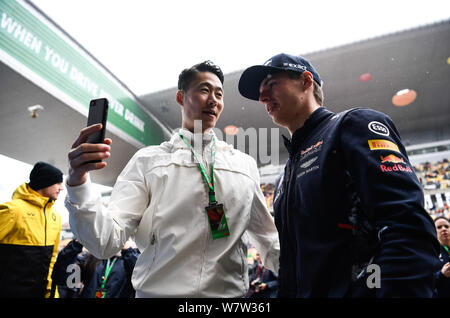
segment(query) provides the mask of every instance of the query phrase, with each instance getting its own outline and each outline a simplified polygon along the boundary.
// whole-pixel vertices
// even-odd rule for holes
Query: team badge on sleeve
[[[370,150],[374,151],[375,150],[391,150],[400,153],[400,151],[397,145],[394,143],[388,140],[382,139],[377,139],[375,140],[368,140],[368,142]]]
[[[368,124],[368,129],[374,133],[385,136],[389,136],[390,133],[389,130],[386,125],[383,124],[377,121],[373,121]]]
[[[380,166],[381,172],[387,173],[392,172],[406,172],[413,173],[412,169],[407,165],[403,159],[396,156],[392,154],[391,154],[387,156],[380,156],[381,162]]]
[[[381,163],[385,163],[389,162],[394,163],[405,163],[403,159],[398,157],[394,155],[390,155],[383,157],[384,156],[380,156],[381,160]]]

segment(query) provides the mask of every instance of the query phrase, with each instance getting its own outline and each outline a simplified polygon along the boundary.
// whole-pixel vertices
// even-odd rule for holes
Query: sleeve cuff
[[[66,183],[66,187],[67,193],[71,203],[74,204],[79,205],[84,202],[92,200],[90,199],[96,197],[96,192],[93,186],[89,176],[86,182],[80,185],[76,186],[71,186]]]

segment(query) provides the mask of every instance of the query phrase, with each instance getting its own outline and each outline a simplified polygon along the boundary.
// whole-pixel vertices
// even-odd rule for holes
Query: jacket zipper
[[[208,217],[205,210],[204,214],[206,223],[205,239],[204,242],[204,247],[202,255],[200,272],[197,289],[197,295],[200,295],[200,293],[202,281],[203,270],[205,265],[205,259],[207,251],[208,243],[208,236],[210,235],[209,230],[210,230],[208,218]],[[207,167],[207,171],[209,171],[208,161],[206,158],[205,149],[203,153],[202,159]]]
[[[205,211],[206,221],[206,227],[207,231],[205,231],[204,247],[203,250],[201,261],[200,275],[199,276],[197,290],[197,295],[201,294],[200,293],[203,272],[206,253],[207,253],[208,241],[208,235],[210,235],[209,230],[208,218]]]
[[[47,238],[47,223],[46,212],[46,208],[49,203],[51,200],[50,198],[45,205],[43,210],[44,214],[44,220],[45,224],[44,231],[44,246],[48,245],[46,244]]]

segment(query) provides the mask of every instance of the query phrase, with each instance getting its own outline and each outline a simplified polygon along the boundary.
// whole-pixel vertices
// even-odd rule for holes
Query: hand
[[[133,249],[137,248],[136,243],[134,241],[130,240],[128,240],[123,247],[122,250],[126,250],[130,248],[134,248]]]
[[[267,286],[267,284],[263,283],[262,282],[259,286],[260,291],[261,290],[265,290]]]
[[[85,163],[89,161],[106,159],[110,157],[110,147],[112,140],[108,138],[104,139],[104,144],[96,144],[86,143],[87,137],[93,133],[101,130],[103,124],[96,124],[82,129],[78,138],[73,144],[71,149],[68,154],[69,164],[69,175],[66,183],[70,186],[76,186],[87,182],[88,172],[92,170],[98,170],[106,167],[107,163],[103,161],[95,163]]]
[[[444,276],[448,278],[450,277],[450,264],[449,262],[447,263],[442,267],[441,271]]]

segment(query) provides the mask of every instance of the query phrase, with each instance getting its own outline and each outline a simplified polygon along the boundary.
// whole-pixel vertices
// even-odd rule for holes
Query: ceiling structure
[[[305,55],[313,64],[324,82],[324,105],[333,112],[339,112],[349,108],[358,107],[370,108],[386,113],[394,120],[405,145],[450,139],[450,19],[438,23],[375,38]],[[229,125],[242,127],[244,132],[250,128],[268,128],[270,137],[270,129],[278,128],[269,117],[261,104],[243,98],[238,91],[238,82],[243,70],[225,75],[224,91],[225,107],[216,127],[222,130]],[[143,103],[154,114],[173,128],[181,127],[181,110],[175,100],[176,88],[173,88],[139,97]],[[397,92],[406,93],[405,89],[414,90],[418,95],[411,104],[402,107],[394,106],[392,100]],[[281,134],[290,135],[286,129],[279,129],[279,141],[280,163],[284,163],[288,157],[281,138]],[[255,61],[255,64],[262,64],[266,61]],[[265,163],[257,158],[260,165]],[[269,146],[272,139],[268,138]],[[282,52],[274,52],[274,55]]]
[[[386,113],[393,119],[406,145],[446,139],[450,139],[450,19],[442,22],[314,53],[304,54],[315,66],[324,81],[325,106],[332,111],[337,112],[353,107],[369,107]],[[0,61],[0,154],[31,164],[41,160],[53,163],[67,174],[67,154],[82,127],[86,126],[86,117],[71,108]],[[271,151],[279,154],[279,163],[283,164],[287,157],[281,138],[281,134],[289,135],[286,129],[278,129],[260,104],[241,97],[237,89],[239,78],[242,71],[224,75],[225,107],[217,126],[221,130],[230,125],[241,127],[244,131],[268,129],[268,139],[260,139],[271,149],[270,128],[279,133],[277,147]],[[139,97],[140,103],[170,128],[175,129],[181,126],[181,110],[175,99],[176,87]],[[112,186],[121,170],[138,148],[108,131],[106,136],[113,139],[111,157],[107,161],[109,166],[100,172],[94,172],[90,175],[93,181],[105,185]],[[393,95],[405,89],[414,90],[418,95],[410,105],[398,107],[392,104]],[[27,107],[38,104],[44,107],[37,118],[31,118]],[[268,163],[260,158],[258,149],[258,161],[260,166]],[[254,145],[247,144],[244,151],[250,151]],[[254,61],[259,65],[265,61]],[[233,143],[237,146],[237,137]]]
[[[68,170],[68,153],[73,143],[78,136],[81,129],[86,126],[87,118],[27,79],[22,76],[1,62],[0,64],[0,153],[7,156],[32,165],[38,161],[45,161],[54,165],[67,174]],[[91,172],[91,178],[94,182],[112,187],[118,174],[138,148],[131,145],[115,135],[107,131],[106,137],[113,139],[112,150],[112,155],[108,161],[108,166],[100,172]],[[40,104],[45,109],[38,111],[38,118],[31,117],[27,107]]]

